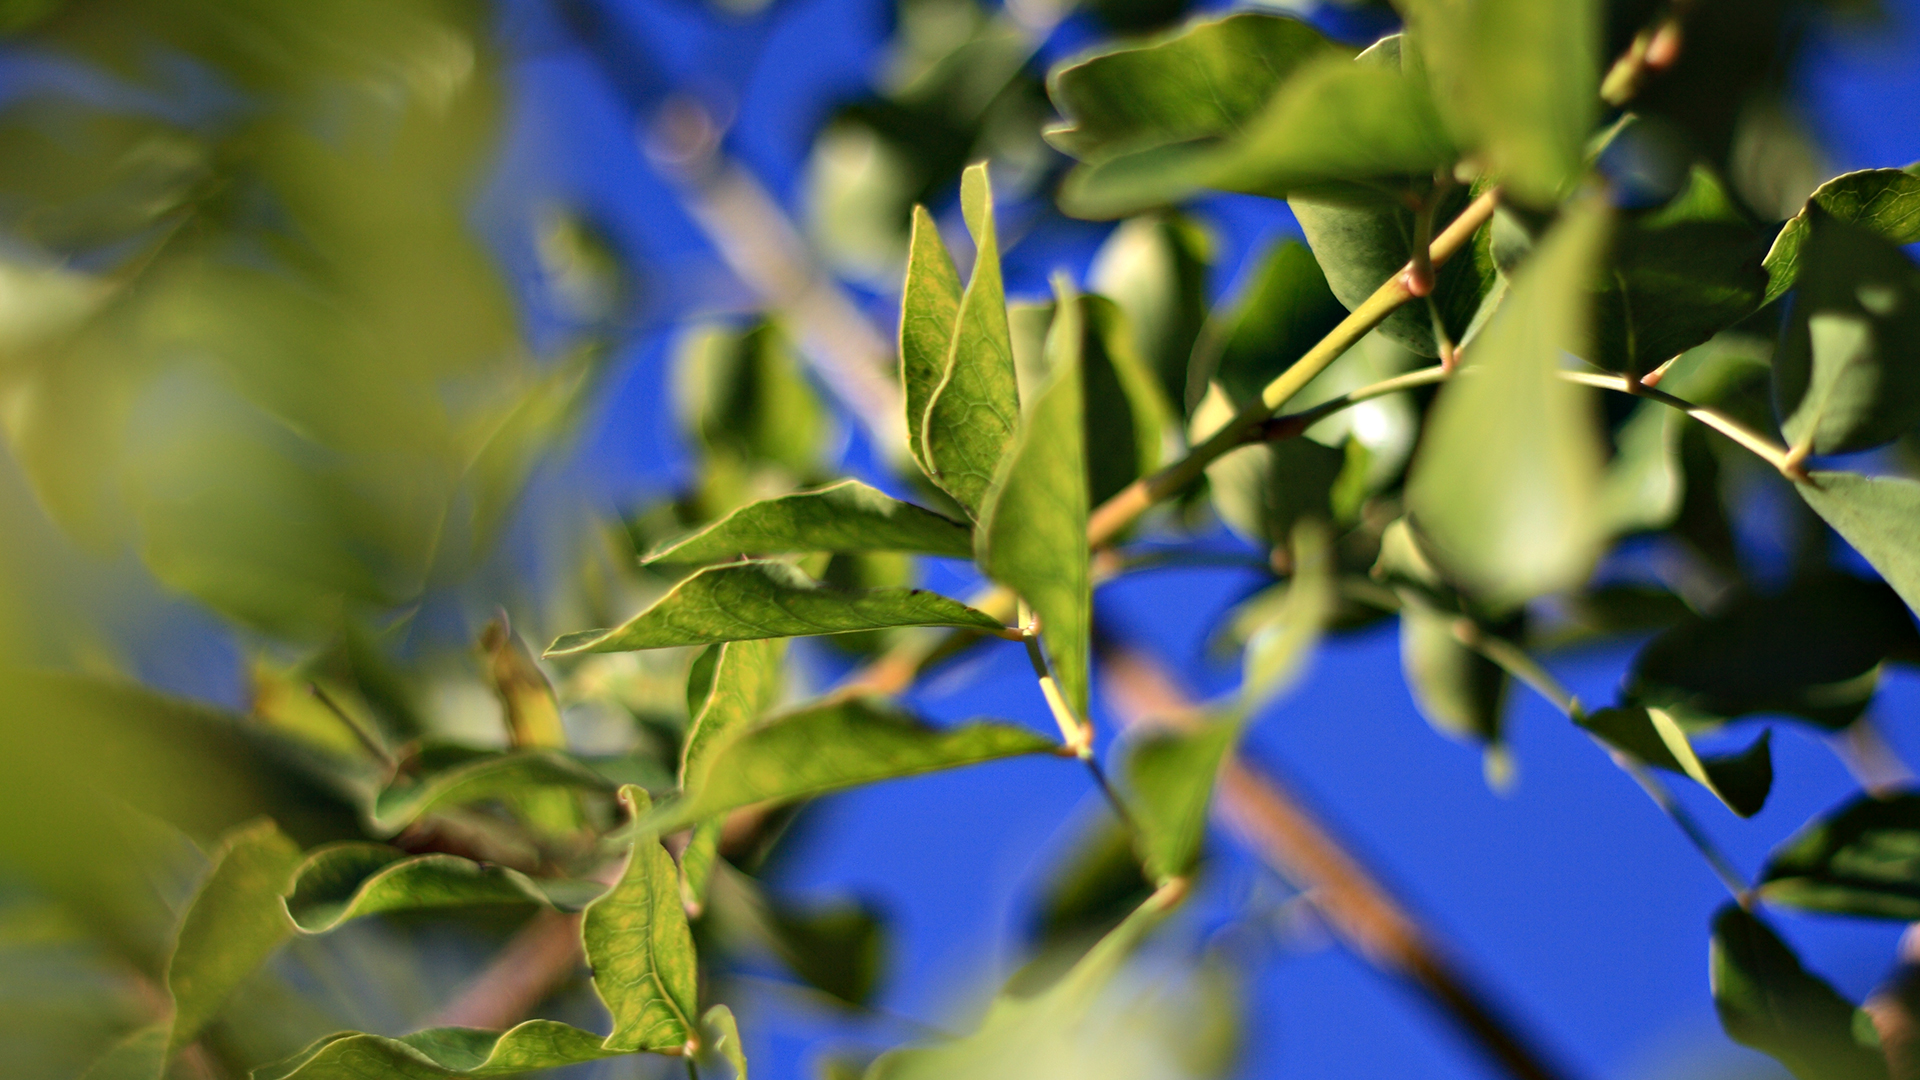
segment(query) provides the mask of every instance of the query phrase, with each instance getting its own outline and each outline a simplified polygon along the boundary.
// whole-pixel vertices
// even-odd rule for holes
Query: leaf
[[[1686,728],[1710,725],[1753,713],[1785,713],[1833,730],[1855,721],[1873,698],[1881,665],[1891,655],[1912,655],[1920,646],[1920,636],[1896,595],[1882,584],[1835,574],[1803,579],[1776,596],[1741,596],[1709,617],[1697,617],[1669,630],[1641,648],[1626,685],[1631,701],[1667,711]]]
[[[1099,505],[1142,476],[1148,475],[1160,465],[1162,450],[1177,413],[1153,372],[1137,353],[1127,315],[1106,297],[1088,295],[1078,298],[1083,328],[1081,358],[1083,393],[1083,422],[1090,505]]]
[[[1773,853],[1761,875],[1760,893],[1770,902],[1805,910],[1905,921],[1920,920],[1920,795],[1908,792],[1886,796],[1862,795],[1837,811],[1806,824]]]
[[[502,704],[513,743],[518,748],[564,749],[567,741],[553,689],[521,640],[502,616],[489,623],[483,632],[480,644],[487,657],[489,677]]]
[[[1020,408],[995,229],[992,198],[985,163],[969,167],[962,177],[961,206],[978,249],[972,275],[960,300],[955,329],[938,382],[929,396],[921,432],[921,454],[930,477],[976,517],[1004,452],[1018,425]]]
[[[1450,128],[1464,145],[1479,144],[1506,191],[1526,204],[1551,207],[1574,182],[1583,170],[1584,148],[1597,116],[1602,17],[1594,0],[1540,4],[1531,0],[1417,0],[1407,5],[1410,31],[1418,42],[1435,87],[1435,97]]]
[[[1253,544],[1281,547],[1298,523],[1313,519],[1331,521],[1334,517],[1333,490],[1346,464],[1346,454],[1306,436],[1239,448],[1223,455],[1207,466],[1208,494],[1216,512],[1231,530]],[[1193,433],[1196,440],[1217,429],[1234,413],[1223,392],[1211,391],[1194,412]]]
[[[1217,379],[1233,405],[1241,409],[1260,399],[1265,388],[1346,317],[1347,311],[1336,298],[1313,254],[1295,240],[1273,244],[1261,262],[1257,274],[1229,309],[1218,313],[1205,329],[1198,345],[1186,392],[1187,401],[1197,405],[1206,391],[1208,380]]]
[[[630,858],[621,877],[609,892],[587,906],[583,916],[583,937],[595,989],[613,1017],[613,1031],[604,1042],[609,1050],[679,1052],[698,1039],[693,1020],[697,1013],[696,956],[679,893],[678,875],[672,860],[648,824],[651,803],[644,790],[630,784],[621,789],[619,798],[635,822]]]
[[[603,1059],[629,1051],[605,1048],[597,1035],[551,1020],[528,1020],[503,1033],[465,1028],[426,1029],[397,1039],[351,1032],[325,1037],[289,1060],[253,1071],[253,1080],[432,1080],[518,1076],[526,1072]]]
[[[79,1080],[161,1080],[170,1056],[170,1024],[161,1022],[137,1029],[118,1041],[88,1068]]]
[[[1063,292],[1048,337],[1049,381],[1034,403],[980,508],[976,558],[989,577],[1015,591],[1037,614],[1052,671],[1073,714],[1084,722],[1089,706],[1091,627],[1091,568],[1086,536],[1089,509],[1084,438],[1081,309],[1075,298]]]
[[[1589,326],[1583,286],[1604,242],[1608,221],[1604,205],[1589,200],[1573,208],[1534,253],[1490,323],[1466,352],[1465,366],[1440,393],[1407,484],[1407,505],[1436,562],[1469,593],[1494,606],[1509,606],[1583,582],[1601,551],[1603,523],[1597,511],[1604,450],[1589,393],[1558,378],[1563,350],[1581,351]]]
[[[1781,345],[1774,360],[1774,400],[1784,435],[1792,445],[1823,454],[1858,452],[1890,442],[1920,422],[1920,270],[1903,252],[1870,230],[1840,222],[1815,206],[1806,210],[1807,236],[1801,252],[1798,287]]]
[[[1813,472],[1808,481],[1794,485],[1801,497],[1875,568],[1911,609],[1920,613],[1920,482],[1898,477],[1869,477],[1843,472]]]
[[[914,206],[908,266],[902,293],[899,348],[910,453],[923,472],[932,473],[924,454],[924,424],[928,405],[944,374],[958,322],[963,288],[934,220],[924,207]]]
[[[792,343],[777,324],[763,319],[743,327],[707,326],[686,336],[678,363],[679,416],[685,417],[708,454],[710,470],[716,455],[750,466],[775,465],[792,475],[804,475],[818,467],[829,422],[823,405],[806,378]],[[707,507],[710,513],[733,509],[730,504]]]
[[[298,846],[269,821],[260,821],[229,834],[211,872],[200,886],[178,930],[165,981],[174,1003],[174,1017],[167,1043],[168,1055],[193,1042],[218,1013],[229,995],[291,935],[292,929],[281,901],[301,857]]]
[[[703,914],[725,824],[725,818],[717,816],[694,826],[680,858],[681,901],[690,918],[698,918]]]
[[[798,907],[769,899],[765,916],[771,943],[783,963],[806,984],[850,1005],[861,1007],[871,1004],[885,968],[886,927],[879,915],[864,904],[840,902],[818,906]]]
[[[1338,611],[1339,600],[1335,561],[1330,538],[1324,528],[1308,519],[1292,530],[1291,577],[1286,590],[1270,608],[1249,614],[1242,622],[1247,642],[1238,710],[1249,718],[1256,715],[1297,680],[1308,656]]]
[[[1164,400],[1183,412],[1187,406],[1188,367],[1199,335],[1207,317],[1207,281],[1212,245],[1208,234],[1194,221],[1178,214],[1132,217],[1121,222],[1094,257],[1088,281],[1091,292],[1110,298],[1123,312],[1138,354],[1157,376]]]
[[[1452,626],[1461,617],[1418,602],[1403,603],[1400,614],[1401,662],[1407,686],[1420,713],[1435,730],[1451,737],[1497,747],[1504,742],[1503,717],[1512,678],[1501,668],[1458,640]]]
[[[663,544],[645,557],[644,563],[713,563],[750,555],[799,554],[817,552],[863,553],[896,551],[955,558],[970,558],[973,550],[970,527],[918,506],[893,499],[858,480],[847,479],[827,486],[749,504],[686,537]]]
[[[1662,711],[1639,707],[1604,709],[1575,718],[1579,724],[1611,746],[1648,764],[1688,776],[1708,789],[1739,817],[1751,817],[1761,809],[1770,790],[1773,775],[1770,751],[1770,732],[1765,732],[1746,750],[1734,755],[1699,757],[1679,725]]]
[[[1774,1056],[1800,1080],[1883,1080],[1889,1074],[1871,1023],[1825,981],[1805,969],[1791,950],[1766,923],[1731,903],[1714,915],[1710,965],[1714,1002],[1724,1028],[1731,1039]]]
[[[1130,811],[1138,828],[1141,859],[1152,882],[1159,883],[1191,874],[1197,865],[1214,785],[1221,763],[1237,742],[1247,715],[1238,711],[1228,716],[1207,721],[1193,731],[1155,730],[1141,737],[1128,753],[1123,769]]]
[[[567,903],[592,883],[534,880],[513,869],[439,853],[411,856],[400,849],[372,843],[346,842],[315,849],[299,867],[284,907],[301,933],[321,935],[351,920],[385,912],[484,905],[537,905],[579,908],[583,902]]]
[[[776,716],[744,730],[712,751],[704,776],[689,776],[684,796],[662,806],[640,823],[645,829],[664,834],[734,808],[765,802],[787,802],[853,786],[1019,755],[1058,751],[1057,743],[1027,729],[986,721],[944,730],[930,728],[872,698],[825,702]]]
[[[1000,621],[949,598],[917,589],[838,590],[822,585],[791,566],[775,562],[751,561],[708,567],[687,578],[657,602],[619,627],[564,634],[545,653],[549,657],[598,652],[617,652],[728,641],[833,634],[905,626],[949,626],[995,631],[1005,629]]]
[[[713,1051],[726,1059],[733,1068],[734,1080],[748,1080],[747,1063],[737,1024],[730,1008],[724,1004],[716,1004],[703,1016],[703,1024],[714,1034],[710,1045]]]
[[[785,684],[781,664],[786,652],[786,642],[777,640],[722,642],[714,659],[710,689],[691,721],[683,742],[679,775],[683,786],[693,776],[704,775],[706,757],[739,729],[759,719],[777,702]]]
[[[1795,285],[1802,272],[1802,253],[1810,231],[1810,219],[1817,209],[1839,221],[1866,229],[1899,246],[1920,241],[1920,167],[1910,166],[1905,169],[1869,169],[1843,174],[1822,184],[1809,199],[1806,207],[1780,230],[1763,262],[1769,278],[1764,299],[1769,304]]]
[[[419,778],[398,780],[379,793],[368,816],[371,826],[382,835],[393,835],[421,818],[438,811],[492,799],[506,799],[540,788],[608,791],[609,785],[598,773],[553,750],[535,750],[489,754]]]
[[[1045,953],[1058,949],[1071,949],[1076,956],[1095,940],[1112,929],[1154,890],[1144,875],[1130,829],[1109,814],[1103,814],[1097,826],[1079,832],[1072,853],[1055,864],[1040,902],[1033,934],[1035,952]]]

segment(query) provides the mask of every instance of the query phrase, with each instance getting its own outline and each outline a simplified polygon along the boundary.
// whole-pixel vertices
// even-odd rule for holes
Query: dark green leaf
[[[1017,381],[1009,332],[991,192],[985,164],[970,167],[962,177],[961,203],[977,249],[972,275],[960,299],[954,333],[939,380],[930,393],[921,430],[921,456],[932,479],[976,516],[1020,418]]]
[[[1260,264],[1257,274],[1229,309],[1219,312],[1207,327],[1196,348],[1185,399],[1190,406],[1199,404],[1210,380],[1217,379],[1236,409],[1259,400],[1266,385],[1288,368],[1346,317],[1347,311],[1336,298],[1313,254],[1296,241],[1275,243]],[[1380,283],[1376,281],[1365,288],[1368,293]]]
[[[1451,737],[1498,747],[1503,741],[1503,716],[1511,680],[1505,671],[1458,640],[1452,628],[1460,616],[1413,601],[1402,606],[1400,614],[1401,661],[1407,685],[1422,716],[1436,730]]]
[[[1800,1080],[1885,1080],[1889,1072],[1871,1024],[1824,980],[1805,969],[1791,950],[1766,923],[1736,905],[1727,904],[1714,917],[1710,959],[1714,1003],[1727,1034],[1735,1041],[1767,1053],[1785,1065]]]
[[[659,547],[644,558],[647,563],[712,563],[749,555],[799,554],[824,551],[856,553],[896,551],[968,559],[973,551],[969,527],[921,507],[893,499],[860,481],[848,479],[825,487],[752,503],[689,536]]]
[[[1903,252],[1871,230],[1839,221],[1814,205],[1805,212],[1807,238],[1801,250],[1798,287],[1781,347],[1774,360],[1774,396],[1782,431],[1791,444],[1822,454],[1857,452],[1890,442],[1920,422],[1920,271]]]
[[[1810,822],[1773,853],[1762,874],[1761,893],[1770,902],[1803,909],[1911,922],[1920,919],[1920,794],[1904,793],[1888,796],[1863,795],[1836,812]]]
[[[1765,732],[1746,750],[1734,755],[1699,757],[1678,724],[1660,710],[1630,707],[1605,709],[1576,718],[1581,725],[1613,747],[1651,765],[1686,775],[1704,786],[1739,816],[1750,817],[1761,809],[1770,790],[1773,775],[1770,751],[1770,732]]]
[[[1682,502],[1684,479],[1677,456],[1679,429],[1676,410],[1660,402],[1650,400],[1639,403],[1615,435],[1616,453],[1608,466],[1599,493],[1606,534],[1617,536],[1662,529],[1678,514]]]
[[[1903,245],[1920,241],[1920,167],[1910,166],[1905,169],[1871,169],[1843,174],[1828,181],[1813,193],[1806,208],[1780,230],[1764,260],[1769,279],[1764,300],[1770,303],[1796,284],[1802,270],[1802,251],[1809,234],[1809,218],[1816,208],[1842,222],[1868,229],[1894,244]]]
[[[613,1018],[613,1031],[604,1042],[607,1049],[677,1052],[697,1038],[696,956],[680,895],[677,871],[671,858],[647,824],[651,803],[644,790],[630,785],[621,789],[620,799],[635,820],[631,853],[620,881],[584,911],[582,931],[594,985]]]
[[[597,652],[617,652],[728,641],[832,634],[905,626],[952,626],[986,630],[1003,629],[1001,622],[954,600],[918,589],[890,588],[856,591],[827,588],[791,566],[774,562],[752,561],[709,567],[689,577],[653,605],[617,628],[563,634],[546,652],[548,657]]]
[[[464,1028],[427,1029],[397,1039],[352,1032],[328,1036],[287,1061],[253,1071],[253,1080],[436,1080],[517,1076],[528,1072],[616,1056],[628,1051],[604,1048],[600,1037],[559,1022],[531,1019],[503,1033]]]
[[[1035,951],[1046,953],[1055,949],[1072,950],[1075,956],[1114,927],[1150,894],[1154,886],[1145,878],[1130,829],[1102,809],[1099,824],[1078,834],[1072,853],[1057,862],[1040,902],[1034,934]]]
[[[1559,379],[1563,349],[1579,353],[1590,328],[1583,287],[1599,257],[1609,225],[1605,206],[1590,200],[1574,208],[1535,251],[1488,326],[1466,351],[1464,368],[1441,390],[1407,484],[1406,504],[1436,562],[1467,591],[1497,607],[1578,585],[1589,573],[1604,539],[1597,505],[1604,449],[1590,392]]]
[[[1128,754],[1123,769],[1129,809],[1138,828],[1142,862],[1155,883],[1190,874],[1197,864],[1216,777],[1222,762],[1238,740],[1246,715],[1237,713],[1229,717],[1211,720],[1194,730],[1154,731],[1140,737]]]
[[[870,1004],[885,968],[886,926],[875,912],[858,903],[841,903],[802,907],[772,901],[766,909],[766,922],[774,951],[793,973],[805,983],[855,1007]]]
[[[285,906],[299,930],[310,935],[328,932],[349,920],[386,912],[482,905],[536,905],[581,907],[593,888],[588,882],[536,881],[517,871],[445,854],[409,855],[402,850],[378,844],[347,842],[317,849],[300,865]]]
[[[1873,566],[1913,611],[1920,612],[1920,482],[1898,477],[1869,477],[1844,472],[1814,472],[1809,481],[1794,485],[1802,498]]]
[[[770,719],[746,729],[713,750],[704,776],[689,776],[685,796],[659,808],[641,824],[647,829],[664,834],[733,808],[764,802],[785,802],[853,786],[1002,758],[1058,750],[1053,741],[1021,727],[981,722],[946,730],[932,729],[874,699],[853,699],[805,707]]]
[[[1108,298],[1092,295],[1079,297],[1084,332],[1081,364],[1084,392],[1084,423],[1090,505],[1097,505],[1158,467],[1169,427],[1174,427],[1178,409],[1164,393],[1155,373],[1137,353],[1127,315]]]
[[[724,1004],[716,1004],[703,1016],[703,1024],[710,1033],[710,1049],[721,1056],[733,1067],[734,1080],[748,1080],[748,1067],[736,1020],[730,1008]]]
[[[807,382],[792,343],[775,324],[761,320],[744,328],[710,327],[691,334],[684,345],[681,366],[682,397],[680,415],[687,417],[708,453],[727,456],[749,465],[777,465],[793,475],[804,475],[817,466],[828,421],[817,394]],[[731,503],[707,508],[712,514],[732,509]]]
[[[1037,614],[1053,673],[1076,718],[1088,715],[1091,632],[1091,570],[1086,534],[1089,509],[1084,434],[1081,307],[1074,296],[1063,296],[1047,339],[1048,379],[981,504],[976,558],[988,576],[1014,590]]]
[[[611,786],[594,771],[555,751],[538,750],[486,755],[418,778],[398,780],[377,795],[369,819],[376,832],[385,835],[395,834],[423,816],[448,808],[519,795],[536,788],[606,790]]]
[[[1683,726],[1696,727],[1755,713],[1783,713],[1835,730],[1855,720],[1872,700],[1882,662],[1891,654],[1910,655],[1920,644],[1910,616],[1895,594],[1882,584],[1836,575],[1804,579],[1777,596],[1742,596],[1711,616],[1692,620],[1668,631],[1645,646],[1636,658],[1627,691],[1634,702],[1669,711]]]
[[[1188,366],[1207,313],[1211,240],[1198,224],[1178,214],[1133,217],[1121,222],[1096,255],[1088,275],[1091,291],[1110,298],[1124,312],[1138,354],[1157,376],[1164,400],[1183,411],[1187,406]]]
[[[281,900],[289,887],[299,860],[299,848],[270,821],[260,821],[236,831],[226,839],[212,871],[201,885],[180,925],[167,971],[167,988],[174,1003],[174,1016],[167,1048],[169,1054],[193,1042],[215,1017],[230,994],[290,936],[293,929]]]
[[[902,296],[899,342],[909,450],[924,473],[931,470],[924,456],[923,429],[928,405],[945,372],[959,316],[962,287],[948,251],[939,235],[937,224],[924,207],[914,207],[908,267]]]

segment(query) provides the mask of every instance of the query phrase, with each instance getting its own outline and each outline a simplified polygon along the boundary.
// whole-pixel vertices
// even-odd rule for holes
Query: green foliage
[[[1826,982],[1805,969],[1789,948],[1765,922],[1735,905],[1726,905],[1714,917],[1710,965],[1715,1005],[1729,1037],[1775,1056],[1801,1080],[1871,1080],[1889,1075],[1870,1021]]]
[[[1702,757],[1695,751],[1681,726],[1663,710],[1632,707],[1604,709],[1577,719],[1582,726],[1609,745],[1642,762],[1688,776],[1705,787],[1738,815],[1750,818],[1763,807],[1773,779],[1769,732],[1764,732],[1747,750],[1731,755]]]
[[[387,912],[480,905],[564,904],[567,882],[537,881],[511,868],[488,865],[451,855],[437,854],[414,856],[384,845],[349,842],[316,849],[299,865],[284,903],[298,930],[310,934],[326,933],[350,920]],[[584,884],[589,896],[601,890],[596,886]]]
[[[165,1049],[169,1055],[194,1040],[219,1011],[225,999],[293,930],[280,901],[296,865],[299,849],[270,822],[262,822],[236,832],[227,841],[212,870],[195,897],[177,933],[167,972],[167,990],[173,1000],[174,1014]]]
[[[969,527],[928,510],[892,499],[857,480],[845,480],[828,486],[750,504],[683,539],[670,542],[645,556],[648,563],[712,563],[749,555],[801,554],[814,552],[863,553],[894,551],[958,558],[971,557],[973,544]]]
[[[555,1021],[529,1020],[503,1033],[459,1028],[427,1029],[396,1039],[352,1032],[327,1037],[288,1061],[254,1072],[256,1080],[360,1080],[371,1075],[394,1080],[441,1080],[458,1077],[513,1077],[533,1070],[599,1060],[622,1052],[602,1047],[600,1037]]]
[[[584,910],[582,926],[587,962],[592,969],[595,989],[613,1017],[613,1031],[604,1042],[610,1049],[688,1052],[698,1042],[695,954],[673,862],[651,829],[645,827],[651,806],[645,791],[629,785],[621,790],[620,799],[634,821],[629,859],[618,883]]]
[[[1906,169],[1871,169],[1843,174],[1819,186],[1801,212],[1783,226],[1764,260],[1769,277],[1766,299],[1769,304],[1795,285],[1803,271],[1803,250],[1810,235],[1813,217],[1823,213],[1837,221],[1871,231],[1897,246],[1920,241],[1920,172],[1911,166]]]
[[[1772,854],[1761,876],[1761,894],[1770,902],[1801,909],[1912,922],[1920,908],[1920,796],[1902,793],[1883,797],[1870,795],[1856,799],[1828,816],[1810,822]]]
[[[1920,482],[1900,477],[1868,477],[1842,472],[1816,472],[1795,487],[1803,499],[1867,560],[1912,609],[1920,612]]]

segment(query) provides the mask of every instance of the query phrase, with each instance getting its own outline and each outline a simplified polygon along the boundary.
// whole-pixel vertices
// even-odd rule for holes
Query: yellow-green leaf
[[[562,1023],[548,1020],[528,1020],[504,1032],[459,1028],[426,1029],[397,1039],[351,1032],[327,1036],[286,1061],[254,1070],[252,1080],[440,1080],[518,1076],[529,1072],[612,1057],[629,1051],[604,1047],[599,1036]]]
[[[736,1020],[730,1008],[724,1004],[716,1004],[703,1016],[703,1023],[712,1034],[711,1048],[732,1066],[735,1080],[748,1080],[748,1067]]]
[[[1802,498],[1874,567],[1912,610],[1920,613],[1920,482],[1898,477],[1869,477],[1845,472],[1814,472],[1808,481],[1794,485]]]
[[[537,881],[511,868],[485,864],[449,854],[411,855],[397,848],[362,842],[344,842],[316,849],[300,864],[285,905],[299,931],[313,935],[327,932],[350,920],[384,912],[484,905],[539,905],[578,909],[599,889],[594,883],[552,879]]]
[[[594,986],[613,1017],[613,1030],[604,1043],[609,1050],[680,1052],[697,1039],[696,959],[673,860],[658,840],[658,833],[645,826],[652,803],[643,789],[630,785],[621,788],[620,799],[636,822],[629,861],[615,887],[585,908],[582,930]]]
[[[298,846],[269,821],[260,821],[236,831],[225,840],[215,866],[195,896],[179,928],[167,971],[167,988],[174,1001],[174,1019],[167,1045],[169,1053],[194,1041],[232,993],[294,930],[280,898],[287,892],[300,856]]]
[[[927,407],[945,371],[958,320],[963,288],[934,220],[923,206],[914,206],[908,266],[903,289],[899,335],[899,348],[910,454],[925,473],[932,471],[924,455],[923,432]]]
[[[746,556],[825,552],[848,553],[901,552],[957,558],[971,558],[973,541],[969,527],[932,511],[894,499],[857,480],[848,479],[827,486],[749,504],[686,537],[663,544],[645,557],[647,563],[712,563]]]

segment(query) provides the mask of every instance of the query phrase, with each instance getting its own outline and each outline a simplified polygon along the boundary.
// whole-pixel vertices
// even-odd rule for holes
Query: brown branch
[[[1407,981],[1491,1061],[1519,1080],[1563,1080],[1573,1075],[1549,1059],[1450,958],[1452,952],[1378,881],[1282,783],[1236,757],[1224,765],[1216,790],[1215,813],[1222,823],[1268,866],[1300,888],[1337,936],[1366,961]],[[1125,724],[1158,724],[1181,727],[1199,722],[1199,710],[1154,658],[1131,650],[1115,649],[1103,654],[1102,674],[1108,695]]]
[[[509,1028],[527,1017],[542,1001],[577,972],[584,958],[579,915],[542,910],[517,932],[486,967],[468,981],[458,994],[425,1024],[429,1027]]]

